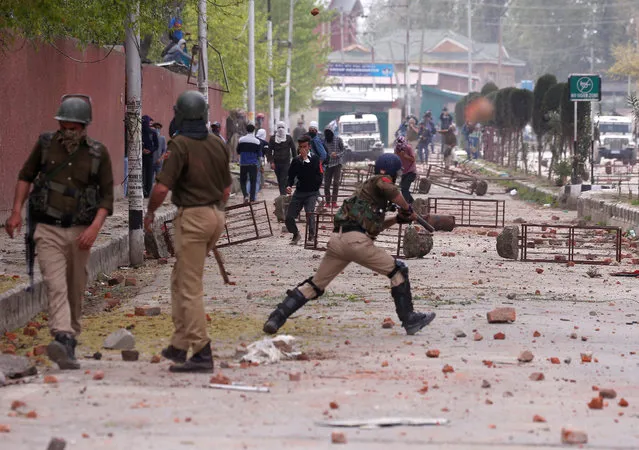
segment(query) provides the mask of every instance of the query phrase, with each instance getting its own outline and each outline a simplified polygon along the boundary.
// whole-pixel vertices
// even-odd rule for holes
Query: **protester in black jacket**
[[[277,125],[276,133],[270,139],[266,153],[267,160],[271,167],[275,172],[278,182],[280,195],[286,195],[286,190],[288,173],[292,158],[297,157],[297,151],[292,137],[286,133],[286,127],[285,123],[280,121]]]
[[[322,164],[319,157],[310,153],[310,138],[305,135],[298,139],[298,148],[299,154],[292,162],[288,174],[288,182],[286,190],[287,194],[291,194],[293,185],[297,186],[288,208],[285,223],[288,231],[293,234],[291,244],[295,246],[300,239],[300,235],[295,222],[303,207],[307,214],[314,211],[323,177],[323,171]],[[315,222],[313,216],[308,216],[309,224],[309,239],[314,239],[315,229]]]
[[[158,151],[159,145],[158,135],[152,130],[151,125],[153,119],[147,115],[142,116],[142,135],[143,153],[142,157],[143,175],[143,192],[144,198],[148,198],[152,189],[154,178],[154,172],[153,168],[154,164],[154,154]]]

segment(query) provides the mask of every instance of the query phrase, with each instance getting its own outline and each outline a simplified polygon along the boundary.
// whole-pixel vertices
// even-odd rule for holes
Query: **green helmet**
[[[92,121],[92,113],[91,100],[89,96],[78,94],[69,94],[62,97],[60,106],[55,119],[59,121],[82,123],[82,124],[87,125]]]
[[[205,120],[207,117],[208,105],[203,95],[197,91],[190,90],[182,93],[178,98],[174,109],[176,117],[180,122],[183,120]]]

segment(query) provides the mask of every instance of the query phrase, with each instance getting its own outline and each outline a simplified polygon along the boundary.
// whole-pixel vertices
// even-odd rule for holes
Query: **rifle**
[[[424,219],[425,218],[419,215],[420,214],[415,213],[415,217],[416,217],[415,221],[424,228],[431,233],[435,232],[435,228]],[[394,211],[401,208],[397,205],[393,203],[392,203],[390,209],[389,207],[389,211]]]

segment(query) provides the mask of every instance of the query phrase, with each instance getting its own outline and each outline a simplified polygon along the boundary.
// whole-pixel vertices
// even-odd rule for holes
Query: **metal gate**
[[[429,164],[427,172],[425,176],[420,174],[417,177],[413,188],[414,192],[418,193],[421,181],[424,177],[429,180],[431,184],[450,189],[454,191],[466,194],[476,194],[480,196],[484,195],[487,191],[487,182],[472,175],[449,169],[437,165]],[[426,194],[429,192],[420,192]],[[428,191],[431,189],[429,185]]]
[[[505,200],[479,199],[452,198],[444,197],[430,197],[428,200],[427,211],[429,214],[452,215],[455,217],[455,226],[504,228],[505,223]]]
[[[539,262],[566,262],[570,261],[582,264],[608,264],[614,261],[621,262],[621,227],[584,227],[564,225],[532,224],[521,224],[521,243],[522,261]]]

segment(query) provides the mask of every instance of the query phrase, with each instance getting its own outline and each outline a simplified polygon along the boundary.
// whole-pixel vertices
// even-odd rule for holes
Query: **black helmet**
[[[92,110],[90,97],[82,94],[69,94],[63,96],[55,118],[55,119],[59,121],[80,123],[86,125],[90,123],[92,119]]]
[[[387,153],[379,156],[375,163],[375,174],[380,174],[382,169],[387,174],[392,177],[397,177],[397,172],[401,169],[402,165],[400,158],[395,154]]]
[[[179,122],[183,120],[207,120],[208,105],[203,95],[197,91],[190,90],[182,93],[178,98],[174,107],[175,115]]]

